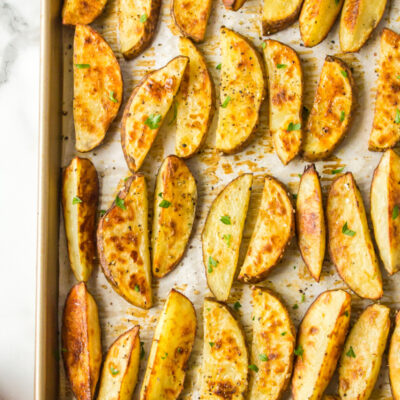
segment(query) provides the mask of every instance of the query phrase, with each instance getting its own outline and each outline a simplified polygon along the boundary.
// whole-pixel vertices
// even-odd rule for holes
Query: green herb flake
[[[262,42],[261,46],[264,50],[266,47],[266,43],[264,42]]]
[[[231,240],[232,237],[231,234],[226,235],[225,233],[223,236],[223,238],[226,243],[228,248],[230,248]]]
[[[61,352],[67,352],[67,349],[63,347],[61,348]]]
[[[335,4],[338,5],[340,2],[340,0],[335,0]]]
[[[140,288],[139,285],[136,284],[134,288],[136,292],[140,292]]]
[[[356,358],[356,355],[351,345],[349,349],[346,353],[346,357],[347,356],[351,358]]]
[[[240,302],[236,301],[233,306],[236,311],[238,311],[242,306]]]
[[[116,199],[115,200],[116,205],[123,210],[126,210],[126,205],[125,207],[124,199],[122,199],[117,195]]]
[[[222,65],[221,64],[221,63],[217,65],[216,68],[217,70],[221,70]]]
[[[340,168],[331,170],[331,174],[333,174],[333,175],[341,173],[344,169],[344,167],[342,167]]]
[[[296,200],[297,200],[298,195],[296,194],[292,194],[293,199]]]
[[[90,68],[90,64],[75,64],[75,67],[78,69],[88,69]]]
[[[394,122],[397,124],[399,124],[400,122],[400,110],[398,109],[396,109],[396,114]]]
[[[301,303],[304,303],[306,298],[305,294],[303,293],[301,297]]]
[[[216,267],[218,265],[218,261],[214,259],[212,258],[214,257],[209,256],[208,263],[208,273],[212,273],[213,271],[213,267]]]
[[[248,366],[249,369],[255,372],[258,372],[259,370],[259,368],[254,364],[252,364]]]
[[[98,211],[100,216],[101,217],[102,217],[106,214],[106,210],[100,210]]]
[[[293,131],[297,131],[301,129],[301,124],[299,123],[295,124],[292,122],[290,122],[287,128],[287,130],[288,132]]]
[[[288,332],[283,332],[282,331],[281,336],[285,336],[287,333]]]
[[[304,351],[303,347],[300,345],[294,350],[294,354],[297,356],[303,357]]]
[[[277,69],[283,69],[287,67],[287,65],[285,64],[276,64]]]
[[[231,99],[231,97],[229,96],[227,96],[224,101],[221,105],[222,108],[226,108],[228,105]]]
[[[346,70],[341,70],[341,73],[343,77],[347,78],[348,76],[348,74]]]
[[[221,216],[220,221],[226,225],[231,225],[231,221],[230,216],[226,215],[222,216],[222,218]]]
[[[168,123],[168,125],[172,125],[175,121],[177,117],[178,104],[177,101],[174,101],[173,104],[173,115],[171,119]]]
[[[348,311],[346,310],[344,313],[344,314],[347,318],[349,315]]]
[[[342,233],[346,235],[351,237],[355,236],[356,232],[349,229],[348,226],[347,222],[346,221],[342,228]]]
[[[109,98],[112,102],[117,103],[118,103],[118,101],[114,96],[115,92],[113,91],[109,91]]]
[[[215,344],[214,342],[209,342],[210,347],[212,348]]]
[[[160,126],[161,119],[161,115],[159,114],[152,114],[146,119],[145,124],[151,129],[158,129]]]
[[[258,358],[262,361],[264,362],[269,361],[269,359],[267,355],[263,354],[259,354]]]
[[[159,195],[158,196],[161,198],[163,197],[163,193],[161,192],[157,194]]]
[[[177,349],[178,353],[182,354],[183,352],[183,348],[182,347],[178,347]]]
[[[340,116],[340,120],[342,123],[345,119],[345,112],[343,111],[341,111]]]
[[[140,344],[140,359],[143,359],[145,355],[144,344],[145,343],[141,341]]]
[[[400,79],[400,75],[397,75],[397,79]]]
[[[294,309],[298,309],[299,308],[298,304],[295,304],[291,307]]]
[[[119,370],[114,368],[111,364],[110,368],[111,374],[114,376],[118,374],[119,372]]]
[[[79,197],[75,196],[74,198],[73,196],[72,203],[73,205],[76,204],[82,203],[82,201]]]
[[[140,22],[143,23],[147,21],[148,17],[146,13],[144,15],[143,13],[140,17]]]
[[[164,356],[162,356],[160,357],[164,360],[168,357],[168,353],[166,352],[165,351]]]
[[[164,208],[169,208],[171,204],[172,203],[164,199],[159,203],[159,207]]]
[[[398,217],[399,213],[399,206],[397,204],[393,207],[392,214],[392,219],[394,220]]]

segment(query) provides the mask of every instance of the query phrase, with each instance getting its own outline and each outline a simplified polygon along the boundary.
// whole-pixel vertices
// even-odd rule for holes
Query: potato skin
[[[246,1],[247,0],[222,0],[223,4],[226,9],[234,11],[238,11],[243,5]]]
[[[65,25],[79,25],[77,24],[87,25],[93,22],[102,12],[108,0],[64,0],[62,12],[62,23]]]
[[[262,15],[262,31],[264,36],[273,34],[278,32],[288,27],[294,23],[297,19],[300,12],[303,0],[293,0],[285,3],[285,7],[282,7],[282,3],[281,0],[264,0]]]
[[[400,363],[398,355],[400,352],[400,313],[397,311],[395,323],[395,327],[391,337],[389,351],[388,359],[389,369],[389,374],[392,394],[394,400],[400,400]]]

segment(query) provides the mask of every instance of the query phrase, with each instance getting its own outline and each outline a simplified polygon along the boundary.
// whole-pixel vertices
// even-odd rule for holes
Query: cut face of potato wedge
[[[227,300],[229,296],[230,291],[236,272],[240,246],[244,225],[249,203],[252,182],[253,178],[251,174],[244,174],[234,180],[223,189],[214,201],[207,217],[202,234],[203,261],[205,268],[208,286],[214,295],[218,300]]]
[[[303,0],[288,0],[284,2],[284,7],[281,0],[264,0],[262,14],[262,30],[264,36],[273,34],[286,28],[296,21],[300,11]]]
[[[124,333],[113,343],[108,352],[103,366],[100,384],[99,394],[96,400],[131,400],[137,381],[139,368],[141,348],[139,336],[139,325]]]
[[[179,46],[181,54],[190,58],[190,61],[179,91],[177,95],[176,110],[176,115],[177,125],[175,151],[178,156],[184,158],[190,157],[198,151],[205,140],[207,132],[211,123],[214,112],[214,86],[211,76],[208,71],[204,57],[188,38],[180,38]]]
[[[144,175],[136,174],[126,180],[124,189],[119,193],[111,207],[101,219],[98,226],[97,235],[98,252],[103,272],[115,291],[133,305],[144,308],[150,308],[152,304],[151,271],[148,234],[148,210],[147,189]]]
[[[178,90],[186,68],[188,63],[188,58],[183,56],[178,56],[172,60],[165,66],[158,70],[149,73],[134,90],[125,108],[121,128],[121,142],[125,158],[129,168],[133,172],[137,171],[141,166],[160,128]]]
[[[102,12],[108,0],[64,0],[62,12],[62,20],[63,24],[68,25],[79,25],[77,24],[87,25],[93,22]]]
[[[197,191],[195,179],[186,165],[182,160],[175,156],[168,156],[161,165],[157,178],[154,196],[154,206],[152,240],[152,265],[153,275],[159,279],[174,269],[183,256],[192,228],[195,215],[197,196]]]
[[[261,202],[255,226],[245,258],[239,274],[238,279],[244,282],[258,282],[264,279],[270,271],[280,260],[283,256],[284,252],[294,233],[295,224],[294,211],[292,205],[285,188],[274,178],[267,176],[265,179]]]
[[[395,274],[400,268],[400,204],[400,158],[393,150],[389,150],[384,153],[378,166],[375,171],[371,186],[371,217],[374,229],[374,234],[381,258],[386,269],[389,274]]]
[[[98,146],[103,140],[110,125],[117,115],[122,101],[123,83],[119,64],[111,48],[101,36],[89,26],[77,25],[75,30],[74,45],[74,89],[73,110],[76,140],[76,149],[80,152],[87,152]]]
[[[389,374],[392,393],[394,400],[400,400],[400,356],[399,358],[400,350],[400,313],[397,311],[395,326],[391,339],[390,343],[388,359],[389,367]]]
[[[275,40],[265,40],[264,55],[268,78],[268,90],[270,103],[269,108],[269,117],[270,131],[273,138],[274,147],[277,154],[284,165],[288,164],[300,151],[302,139],[302,109],[303,87],[302,71],[300,61],[295,51],[289,47]]]
[[[313,47],[323,41],[331,29],[343,5],[343,0],[334,1],[330,0],[305,0],[299,17],[300,31],[302,39],[306,47]]]
[[[62,200],[64,215],[64,221],[68,247],[68,252],[71,268],[77,280],[86,282],[90,277],[96,256],[96,217],[99,191],[97,171],[90,160],[77,157],[75,157],[64,171],[62,187]]]
[[[384,29],[381,36],[381,44],[379,66],[379,73],[376,98],[374,119],[369,141],[369,150],[376,151],[382,151],[394,147],[400,140],[400,83],[398,78],[400,67],[400,35],[388,29]]]
[[[339,392],[341,399],[358,400],[365,400],[369,399],[379,374],[383,353],[385,349],[390,326],[390,309],[384,305],[374,304],[366,308],[352,328],[347,339],[340,362],[339,373]]]
[[[251,372],[250,387],[250,398],[253,400],[278,400],[288,385],[291,376],[293,364],[293,359],[296,337],[295,330],[287,310],[278,298],[271,292],[265,289],[257,288],[253,288],[252,292],[253,312],[253,331],[252,354],[251,364],[257,366],[258,370]]]
[[[337,178],[332,184],[327,199],[327,221],[329,236],[328,246],[331,260],[335,265],[340,276],[355,293],[361,297],[371,299],[379,299],[383,294],[381,274],[379,268],[378,262],[370,235],[364,206],[362,198],[351,173],[347,173]]]
[[[81,282],[72,287],[67,297],[64,308],[62,326],[62,341],[64,365],[72,390],[77,400],[90,400],[94,399],[96,386],[99,376],[102,359],[101,336],[97,306],[94,299],[88,291],[84,282]]]
[[[344,62],[335,57],[327,56],[322,69],[319,83],[310,115],[308,119],[304,135],[303,150],[303,157],[307,160],[311,161],[324,159],[330,156],[336,147],[343,139],[348,131],[352,117],[355,100],[354,97],[354,84],[351,72]]]
[[[313,164],[306,167],[301,179],[296,204],[296,221],[298,245],[303,259],[310,273],[318,283],[325,255],[326,239],[326,235],[325,220],[321,187],[318,174]]]
[[[218,123],[216,135],[216,148],[226,153],[234,153],[242,147],[252,134],[258,121],[260,107],[265,95],[265,87],[263,67],[261,57],[246,38],[222,26],[220,33],[221,59],[222,57],[220,96],[221,105],[219,111]]]
[[[199,400],[213,400],[218,399],[243,400],[248,384],[248,354],[244,335],[241,327],[233,316],[228,307],[224,304],[211,299],[205,299],[204,304],[204,336],[202,370],[200,389],[200,395]]]
[[[145,375],[140,395],[140,400],[174,400],[178,398],[183,388],[185,373],[194,342],[196,331],[196,314],[192,303],[182,294],[172,289],[168,297],[156,327]]]
[[[132,0],[118,0],[119,39],[121,52],[125,59],[133,59],[145,50],[150,44],[156,29],[159,16],[161,0],[142,0],[138,1]]]
[[[297,356],[292,381],[292,392],[294,400],[317,400],[321,398],[333,374],[343,346],[349,326],[350,321],[351,303],[351,296],[343,290],[334,290],[321,293],[310,307],[304,317],[299,328],[297,343],[295,353]]]

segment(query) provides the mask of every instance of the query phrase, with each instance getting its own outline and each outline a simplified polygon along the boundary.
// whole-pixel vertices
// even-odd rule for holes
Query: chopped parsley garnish
[[[394,220],[398,217],[399,213],[399,206],[397,204],[393,207],[392,214],[392,219]]]
[[[346,70],[341,70],[341,73],[343,77],[347,78],[348,76],[348,74]]]
[[[118,103],[118,101],[114,96],[115,92],[114,94],[114,91],[109,91],[109,98],[112,102],[117,103]]]
[[[231,97],[229,96],[227,96],[224,101],[221,105],[222,108],[226,108],[228,105],[231,99]]]
[[[99,210],[99,214],[101,218],[102,217],[106,214],[106,210]]]
[[[259,368],[254,364],[250,364],[248,367],[249,369],[255,372],[258,372],[259,370]]]
[[[336,174],[341,173],[344,169],[344,167],[340,167],[342,168],[335,169],[331,171],[331,174]]]
[[[116,199],[115,200],[116,205],[123,210],[126,210],[126,205],[125,207],[124,199],[122,199],[117,195]]]
[[[220,221],[226,225],[231,225],[231,221],[230,216],[226,215],[222,216],[222,218],[221,216]]]
[[[287,128],[288,133],[289,132],[292,131],[296,131],[301,129],[301,124],[299,123],[295,124],[292,122],[290,122]]]
[[[342,228],[342,233],[346,235],[351,237],[355,236],[356,232],[349,229],[348,226],[347,222],[346,221]]]
[[[279,69],[282,69],[287,67],[287,65],[285,64],[278,64],[275,66]]]
[[[298,304],[295,304],[291,307],[294,309],[298,309],[299,308]]]
[[[160,357],[163,359],[163,360],[167,358],[168,357],[168,353],[166,352],[163,354],[165,355]]]
[[[262,42],[261,46],[264,50],[266,47],[266,43],[264,42]]]
[[[351,358],[356,358],[356,355],[351,345],[349,349],[346,353],[346,357],[347,356]]]
[[[396,109],[396,114],[394,122],[397,124],[399,124],[400,122],[400,110],[398,109]]]
[[[304,351],[303,347],[300,345],[294,350],[294,354],[297,356],[303,357]]]
[[[345,112],[343,111],[341,111],[340,116],[340,121],[343,122],[345,118]]]
[[[306,298],[305,294],[303,293],[301,297],[301,303],[304,303],[305,302],[305,298]]]
[[[136,292],[140,292],[140,288],[139,285],[136,284],[134,288]]]
[[[258,356],[260,360],[265,362],[268,361],[269,361],[269,359],[267,355],[263,354],[259,354],[259,356]]]
[[[72,203],[73,204],[83,203],[82,202],[82,201],[79,197],[75,196],[74,198],[73,196]]]
[[[111,364],[110,368],[111,374],[114,376],[118,374],[119,372],[119,370],[115,369]]]
[[[349,315],[348,311],[346,310],[344,313],[344,314],[347,318]]]
[[[166,200],[164,198],[159,204],[160,207],[163,208],[169,208],[171,204],[172,203]]]
[[[221,64],[221,63],[217,65],[216,68],[217,70],[221,70],[222,65]]]
[[[281,336],[285,336],[287,333],[288,332],[283,332],[282,331]]]
[[[218,263],[218,261],[214,259],[212,258],[214,257],[209,256],[208,263],[208,273],[212,273],[213,271],[213,267],[216,267]]]
[[[161,115],[159,114],[152,114],[146,119],[145,124],[151,129],[158,129],[160,125],[161,119]]]
[[[236,311],[238,311],[242,306],[240,302],[236,301],[233,306]]]
[[[231,234],[226,235],[225,233],[223,236],[223,238],[225,241],[229,249],[231,242],[231,236],[232,238]]]
[[[148,18],[147,14],[142,14],[140,17],[140,22],[142,23],[146,22]]]
[[[216,344],[214,342],[209,342],[210,347],[212,347]]]
[[[90,68],[90,64],[75,64],[76,68],[79,69],[86,69]]]

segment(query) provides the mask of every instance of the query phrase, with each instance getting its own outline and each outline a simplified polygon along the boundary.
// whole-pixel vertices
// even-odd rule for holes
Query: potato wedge
[[[90,400],[94,399],[96,387],[99,376],[102,359],[101,336],[97,306],[94,299],[88,291],[84,282],[81,282],[72,287],[67,297],[64,308],[62,320],[62,352],[65,370],[73,392],[77,400]]]
[[[387,0],[376,0],[372,1],[364,0],[345,0],[341,16],[339,33],[341,50],[345,52],[357,52],[365,43],[382,18],[386,7]]]
[[[316,93],[313,106],[308,119],[304,134],[303,149],[303,157],[307,160],[311,161],[324,159],[330,156],[334,150],[344,138],[349,129],[352,118],[355,101],[354,96],[354,84],[351,71],[344,62],[337,58],[332,56],[327,56],[321,72],[320,79]]]
[[[154,36],[156,29],[159,17],[161,2],[160,0],[142,0],[138,1],[132,0],[118,0],[118,14],[119,32],[120,50],[126,60],[135,58],[149,46]]]
[[[270,35],[282,30],[288,27],[297,20],[299,14],[302,6],[303,0],[286,0],[283,7],[282,0],[264,0],[263,4],[262,17],[262,31],[264,36]]]
[[[177,95],[176,112],[176,118],[177,122],[175,151],[178,156],[184,158],[190,157],[196,153],[204,142],[214,114],[215,104],[215,97],[213,81],[207,67],[204,57],[192,42],[187,38],[180,38],[179,46],[181,54],[188,57],[190,61],[179,91]]]
[[[388,29],[384,29],[381,36],[381,44],[379,64],[379,75],[377,85],[377,89],[374,118],[369,140],[369,150],[376,151],[382,151],[394,147],[400,140],[400,83],[398,78],[400,66],[400,35]]]
[[[351,330],[348,337],[341,357],[339,371],[339,394],[342,399],[355,400],[367,400],[370,396],[379,374],[383,353],[385,349],[390,326],[390,309],[384,305],[374,304],[365,309]]]
[[[399,356],[400,352],[400,314],[398,311],[396,315],[395,327],[391,337],[388,358],[389,370],[389,374],[392,394],[394,400],[400,400],[400,360]]]
[[[236,273],[240,246],[247,212],[250,198],[251,188],[253,178],[252,174],[243,174],[231,182],[221,191],[212,204],[203,229],[202,237],[203,260],[205,268],[208,286],[215,297],[219,300],[227,300],[229,296],[230,290]]]
[[[284,252],[294,233],[295,227],[295,221],[294,212],[291,201],[283,185],[274,178],[266,176],[262,196],[261,203],[255,225],[243,264],[239,274],[238,279],[244,282],[258,282],[265,279],[267,275],[273,267],[277,265],[280,260],[283,256]]]
[[[182,258],[188,242],[194,221],[197,198],[197,189],[195,180],[189,169],[181,159],[173,155],[167,157],[163,162],[158,173],[154,195],[154,205],[152,239],[152,269],[154,277],[161,278],[174,269]]]
[[[220,33],[220,40],[222,64],[221,69],[220,104],[216,140],[216,148],[225,153],[233,153],[239,150],[247,141],[255,129],[258,119],[260,107],[265,95],[265,87],[264,74],[261,56],[246,38],[222,26]]]
[[[178,90],[186,68],[188,63],[188,58],[183,56],[178,56],[160,69],[149,73],[134,90],[125,108],[122,121],[121,132],[121,143],[125,158],[129,168],[132,172],[136,172],[141,166],[160,128]]]
[[[199,400],[229,399],[232,400],[243,400],[248,384],[248,354],[245,341],[245,337],[241,327],[230,311],[229,307],[212,299],[205,299],[203,311],[204,321],[204,333],[202,371],[201,376]]]
[[[108,352],[103,366],[100,383],[99,394],[96,400],[131,400],[133,392],[137,383],[139,368],[141,348],[139,336],[139,326],[135,326],[120,336],[111,346]]]
[[[117,196],[111,207],[100,220],[97,231],[97,243],[100,262],[105,276],[115,291],[133,305],[144,308],[150,308],[152,304],[151,271],[148,232],[148,206],[146,180],[142,174],[136,174],[126,179],[124,188]]]
[[[306,47],[313,47],[323,41],[331,29],[343,5],[343,0],[305,0],[299,18],[300,31],[303,42]]]
[[[236,11],[238,11],[243,5],[246,1],[247,0],[222,0],[222,2],[225,8],[229,10]]]
[[[352,174],[349,172],[335,179],[330,188],[327,203],[327,222],[329,235],[328,246],[331,260],[335,265],[340,276],[355,293],[361,297],[369,299],[379,299],[383,294],[381,274],[369,231],[363,200]]]
[[[75,157],[65,169],[63,174],[62,191],[62,200],[64,215],[64,221],[68,247],[68,253],[71,267],[75,276],[78,281],[88,281],[92,271],[93,265],[96,259],[96,218],[99,190],[99,183],[96,169],[89,159]]]
[[[351,297],[348,293],[342,290],[332,290],[321,293],[307,311],[300,325],[295,353],[297,356],[292,381],[292,392],[294,400],[317,400],[321,398],[333,374],[340,356],[350,323]]]
[[[323,400],[340,400],[338,396],[330,395],[324,395]]]
[[[98,146],[103,140],[110,125],[117,115],[122,101],[123,83],[119,64],[112,50],[105,40],[94,30],[89,26],[77,25],[75,29],[74,46],[74,88],[73,111],[76,140],[76,150],[80,152],[87,152]]]
[[[317,282],[319,282],[320,276],[325,254],[326,242],[326,232],[322,193],[318,174],[313,163],[304,169],[304,173],[302,175],[296,201],[296,220],[298,245],[303,259],[310,273]]]
[[[93,22],[102,12],[108,0],[64,0],[62,11],[62,23],[65,25],[79,25],[77,24],[87,25]]]
[[[189,299],[177,291],[172,289],[168,297],[161,314],[156,327],[143,383],[140,394],[140,400],[173,400],[177,399],[183,388],[185,373],[195,338],[197,321],[196,320],[196,314],[193,306]]]
[[[299,58],[293,49],[275,40],[265,40],[264,55],[268,78],[269,108],[269,127],[273,140],[275,150],[282,163],[286,165],[298,154],[301,148],[302,136],[302,113],[303,81],[302,70]]]
[[[292,373],[294,351],[296,339],[296,332],[286,308],[281,302],[278,297],[268,290],[255,287],[252,291],[253,315],[253,338],[252,347],[251,364],[257,366],[258,371],[251,370],[250,387],[250,398],[253,400],[278,400],[287,387]]]
[[[380,162],[374,173],[371,188],[371,217],[373,225],[375,239],[379,250],[380,256],[387,271],[391,275],[400,270],[400,219],[399,215],[400,199],[400,157],[392,150],[387,150],[382,157]]]

